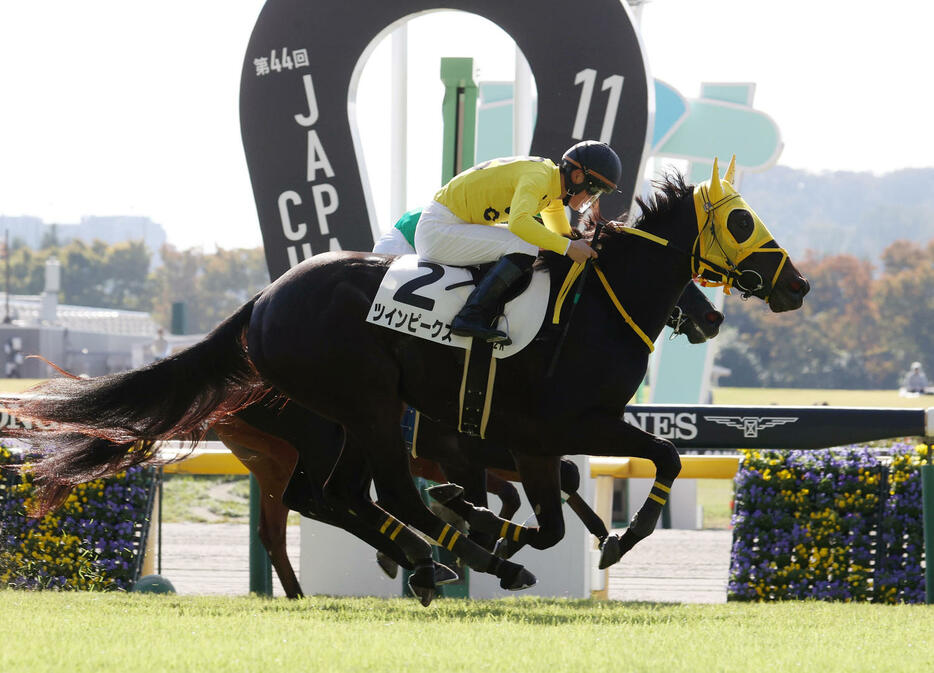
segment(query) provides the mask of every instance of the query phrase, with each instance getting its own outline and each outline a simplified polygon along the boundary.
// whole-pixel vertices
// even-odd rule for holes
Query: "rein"
[[[641,237],[654,243],[682,253],[690,258],[692,274],[704,285],[722,285],[727,294],[732,287],[738,288],[745,299],[765,287],[765,281],[756,270],[738,270],[738,263],[755,252],[774,252],[783,256],[782,262],[778,264],[770,285],[772,289],[787,259],[787,252],[781,248],[765,248],[761,244],[743,254],[742,246],[735,251],[741,257],[734,263],[716,234],[715,213],[719,208],[740,197],[739,193],[727,194],[713,203],[706,187],[700,185],[694,196],[696,207],[703,203],[703,210],[706,216],[703,225],[698,220],[698,232],[690,251],[671,244],[668,239],[633,227],[621,227],[615,231]],[[622,305],[597,262],[593,261],[592,265],[608,296],[624,320],[646,345],[650,352],[654,352],[654,343],[631,317]],[[559,324],[561,309],[576,280],[589,265],[573,263],[556,297],[552,323]],[[728,266],[710,260],[710,244],[704,249],[705,231],[709,228],[710,239],[716,244]],[[576,307],[581,291],[579,287],[573,301],[572,310]],[[599,233],[599,228],[592,240],[593,246]],[[560,346],[552,362],[552,369],[557,358]],[[750,284],[749,276],[753,277]]]
[[[654,352],[654,343],[637,324],[623,307],[598,263],[594,262],[593,267],[606,293],[624,320],[642,340],[646,345],[650,352]],[[573,263],[556,298],[552,324],[558,324],[560,320],[560,314],[563,304],[576,280],[586,266],[585,264]]]

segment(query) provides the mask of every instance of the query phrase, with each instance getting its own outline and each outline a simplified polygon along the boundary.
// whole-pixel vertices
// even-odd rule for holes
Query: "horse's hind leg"
[[[262,433],[232,416],[213,426],[219,438],[256,478],[261,491],[261,508],[258,535],[267,552],[285,593],[288,598],[299,598],[304,595],[287,554],[287,518],[289,510],[281,503],[281,496],[297,459],[297,452],[285,441]]]
[[[370,472],[363,455],[349,435],[339,458],[324,486],[324,497],[327,504],[330,522],[336,522],[368,543],[396,563],[414,572],[409,579],[409,587],[426,607],[434,597],[437,585],[456,580],[458,575],[448,567],[433,561],[430,546],[419,536],[402,522],[394,518],[369,498]],[[379,564],[389,574],[384,560]]]
[[[381,417],[381,421],[346,426],[348,441],[365,449],[373,474],[380,503],[389,513],[379,519],[374,519],[369,522],[381,529],[389,530],[397,527],[399,519],[410,524],[451,551],[475,571],[492,573],[500,578],[502,588],[516,590],[533,585],[536,579],[521,566],[498,558],[468,539],[453,527],[436,516],[423,502],[411,477],[407,457],[398,424],[396,406],[387,405],[388,413],[380,414],[371,409],[374,420]]]
[[[507,480],[502,477],[493,470],[486,471],[487,491],[497,497],[501,501],[501,506],[498,515],[501,519],[507,520],[511,520],[521,506],[521,500],[517,489]]]

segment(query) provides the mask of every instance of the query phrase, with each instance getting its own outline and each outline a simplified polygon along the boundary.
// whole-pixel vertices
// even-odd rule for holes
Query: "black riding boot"
[[[489,342],[500,343],[509,341],[508,335],[492,326],[499,313],[501,300],[509,288],[515,285],[530,271],[535,260],[535,256],[518,253],[513,253],[503,257],[495,264],[471,293],[466,303],[451,323],[452,332],[456,335],[479,338]]]

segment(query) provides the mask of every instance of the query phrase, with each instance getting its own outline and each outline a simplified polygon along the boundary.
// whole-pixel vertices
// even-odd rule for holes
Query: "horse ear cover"
[[[724,176],[724,180],[727,181],[730,185],[735,187],[735,165],[736,159],[735,154],[733,154],[729,166],[725,175]]]
[[[712,166],[712,174],[709,182],[708,193],[708,199],[711,204],[717,204],[718,201],[723,198],[724,193],[720,182],[718,160],[715,156]]]

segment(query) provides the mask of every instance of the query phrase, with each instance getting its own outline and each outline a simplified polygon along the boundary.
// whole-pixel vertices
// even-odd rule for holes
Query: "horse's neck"
[[[687,236],[679,233],[683,226],[684,213],[680,210],[672,215],[667,226],[655,226],[644,230],[670,240],[672,247],[667,247],[636,235],[621,235],[622,239],[615,244],[620,248],[612,259],[600,264],[625,309],[640,328],[653,340],[659,335],[691,276],[689,257],[684,252],[693,242],[686,242]],[[603,293],[603,288],[595,284],[596,288]],[[688,224],[693,227],[693,218]]]

